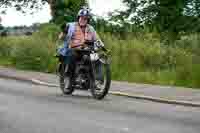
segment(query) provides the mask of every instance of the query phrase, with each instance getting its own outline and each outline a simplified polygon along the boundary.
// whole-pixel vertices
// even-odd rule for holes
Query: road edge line
[[[186,106],[193,107],[200,107],[200,103],[195,103],[187,101],[174,100],[170,100],[165,98],[159,98],[148,96],[135,94],[131,94],[117,91],[110,91],[109,94],[118,96],[122,96],[136,99],[146,100],[154,102],[170,104]],[[59,85],[47,83],[36,79],[29,79],[21,77],[13,76],[4,75],[0,75],[0,78],[5,78],[12,79],[16,80],[23,81],[31,83],[38,85],[41,85],[51,87],[59,87]]]

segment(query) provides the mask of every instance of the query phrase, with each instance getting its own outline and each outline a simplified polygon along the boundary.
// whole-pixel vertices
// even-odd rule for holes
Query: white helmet
[[[90,20],[91,16],[90,9],[86,7],[83,7],[83,8],[79,10],[77,17],[79,20],[79,17],[83,16],[87,16]]]

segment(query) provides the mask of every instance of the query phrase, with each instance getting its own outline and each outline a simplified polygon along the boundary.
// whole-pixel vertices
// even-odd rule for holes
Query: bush
[[[6,57],[10,56],[11,50],[12,49],[11,45],[7,42],[9,40],[5,38],[1,38],[3,39],[0,39],[0,56],[2,57]]]
[[[100,35],[106,46],[106,47],[112,51],[112,80],[120,80],[132,82],[153,84],[172,85],[191,87],[200,87],[200,69],[199,71],[200,64],[199,57],[200,45],[199,47],[200,35],[197,34],[185,36],[171,44],[165,45],[162,42],[158,33],[154,33],[144,32],[142,34],[138,33],[130,34],[125,37],[121,38],[120,36],[116,37],[116,36],[109,33],[105,33],[101,32]],[[21,69],[29,69],[38,71],[49,72],[55,72],[56,66],[56,60],[53,56],[56,51],[56,45],[55,45],[57,34],[59,30],[57,26],[50,24],[45,24],[41,26],[40,31],[35,33],[31,36],[12,37],[0,38],[0,56],[5,57],[7,56],[11,64]],[[4,59],[3,64],[7,64]]]
[[[39,32],[35,32],[32,36],[22,36],[18,37],[12,36],[0,39],[0,56],[4,57],[8,56],[12,63],[11,64],[20,69],[27,69],[46,72],[55,72],[56,64],[56,59],[53,57],[56,51],[56,47],[55,42],[57,38],[58,28],[56,25],[50,24],[45,24],[41,25],[40,30]]]
[[[57,38],[59,30],[60,30],[59,27],[53,24],[48,24],[48,23],[46,24],[42,24],[39,29],[39,32],[35,32],[33,35],[33,37],[39,38],[46,39],[50,41],[55,42]]]
[[[198,52],[193,52],[195,51],[190,49],[189,45],[187,48],[177,44],[185,40],[180,40],[174,44],[168,45],[163,45],[160,40],[159,36],[147,33],[142,36],[128,37],[124,40],[121,40],[109,34],[102,34],[101,32],[101,36],[106,44],[108,48],[112,49],[112,73],[113,79],[118,80],[124,80],[132,82],[145,83],[156,84],[173,85],[193,87],[198,86],[196,81],[194,79],[194,72],[193,72],[195,64],[199,58],[199,56],[197,56]],[[193,47],[197,45],[196,43],[192,43]],[[194,39],[193,42],[197,42]]]

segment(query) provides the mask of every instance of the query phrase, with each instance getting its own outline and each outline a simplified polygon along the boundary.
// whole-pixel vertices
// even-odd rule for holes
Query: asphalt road
[[[50,88],[42,86],[39,86],[17,81],[12,80],[0,79],[0,133],[200,133],[200,108],[195,108],[171,105],[167,104],[155,103],[152,102],[110,95],[101,101],[94,100],[89,93],[77,91],[73,96],[63,96],[58,88]]]

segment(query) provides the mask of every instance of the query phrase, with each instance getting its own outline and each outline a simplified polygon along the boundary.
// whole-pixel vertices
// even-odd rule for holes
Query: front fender
[[[111,57],[103,56],[105,57],[101,57],[99,60],[101,63],[106,64],[111,64]]]

